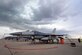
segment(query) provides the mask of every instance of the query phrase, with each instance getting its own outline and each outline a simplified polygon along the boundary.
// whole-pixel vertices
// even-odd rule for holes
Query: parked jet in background
[[[21,39],[25,39],[25,41],[30,40],[32,40],[34,43],[35,40],[39,40],[40,42],[49,43],[47,42],[52,42],[53,44],[54,40],[58,40],[58,38],[64,36],[62,35],[57,35],[53,33],[45,33],[37,31],[33,31],[32,29],[32,31],[28,30],[27,31],[21,32],[10,33],[10,35],[15,36],[13,37],[6,37],[13,40],[14,39],[18,40],[17,41]]]

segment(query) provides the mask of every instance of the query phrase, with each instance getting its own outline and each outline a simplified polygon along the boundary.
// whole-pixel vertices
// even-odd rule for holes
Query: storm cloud
[[[25,29],[28,28],[29,29],[30,27],[30,29],[34,28],[34,26],[45,24],[49,24],[54,22],[52,21],[57,19],[57,18],[61,13],[62,12],[60,4],[56,4],[58,3],[58,1],[50,0],[51,1],[47,0],[43,1],[45,0],[36,0],[36,1],[37,2],[33,3],[35,1],[32,0],[24,0],[26,1],[20,0],[0,0],[0,26],[7,26],[11,28]],[[31,5],[35,4],[36,6],[35,7]],[[28,13],[30,8],[31,12],[29,13]],[[27,7],[27,11],[26,9]],[[35,8],[36,7],[38,8]],[[28,16],[30,17],[27,17]]]
[[[66,0],[0,0],[0,27],[2,27],[2,26],[11,28],[15,29],[28,30],[26,29],[38,30],[42,31],[47,32],[55,28],[59,29],[58,28],[61,30],[58,30],[58,34],[59,32],[63,33],[67,33],[71,31],[75,31],[76,28],[78,30],[79,27],[81,29],[81,24],[79,24],[79,22],[82,23],[81,19],[80,19],[82,16],[81,17],[82,13],[82,9],[81,5],[82,6],[81,2],[82,2],[81,0],[75,1],[77,0],[68,0],[70,1]],[[77,25],[78,27],[76,27]]]

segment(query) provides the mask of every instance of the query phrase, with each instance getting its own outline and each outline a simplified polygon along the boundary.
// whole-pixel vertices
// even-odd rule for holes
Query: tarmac
[[[76,46],[77,47],[73,47],[70,45],[70,41],[69,43],[67,42],[64,43],[66,44],[29,44],[29,42],[20,42],[5,40],[0,40],[0,55],[82,55],[82,43],[78,43],[78,41],[76,40],[72,40],[75,42]],[[6,46],[5,47],[5,45],[6,45]]]

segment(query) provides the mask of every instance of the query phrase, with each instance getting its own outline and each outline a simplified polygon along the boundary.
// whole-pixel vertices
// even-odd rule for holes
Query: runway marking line
[[[40,48],[32,49],[26,48],[22,48],[10,47],[8,45],[4,45],[4,47],[9,49],[16,50],[45,50],[57,48],[59,47],[55,46],[47,48]]]

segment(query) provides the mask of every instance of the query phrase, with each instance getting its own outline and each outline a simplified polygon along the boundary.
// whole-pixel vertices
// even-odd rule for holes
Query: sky
[[[51,33],[55,27],[56,29],[56,33],[61,34],[82,34],[82,23],[81,25],[82,21],[82,0],[0,0],[0,35],[5,34],[3,33],[8,33],[20,31],[27,30],[37,30],[43,32]]]

